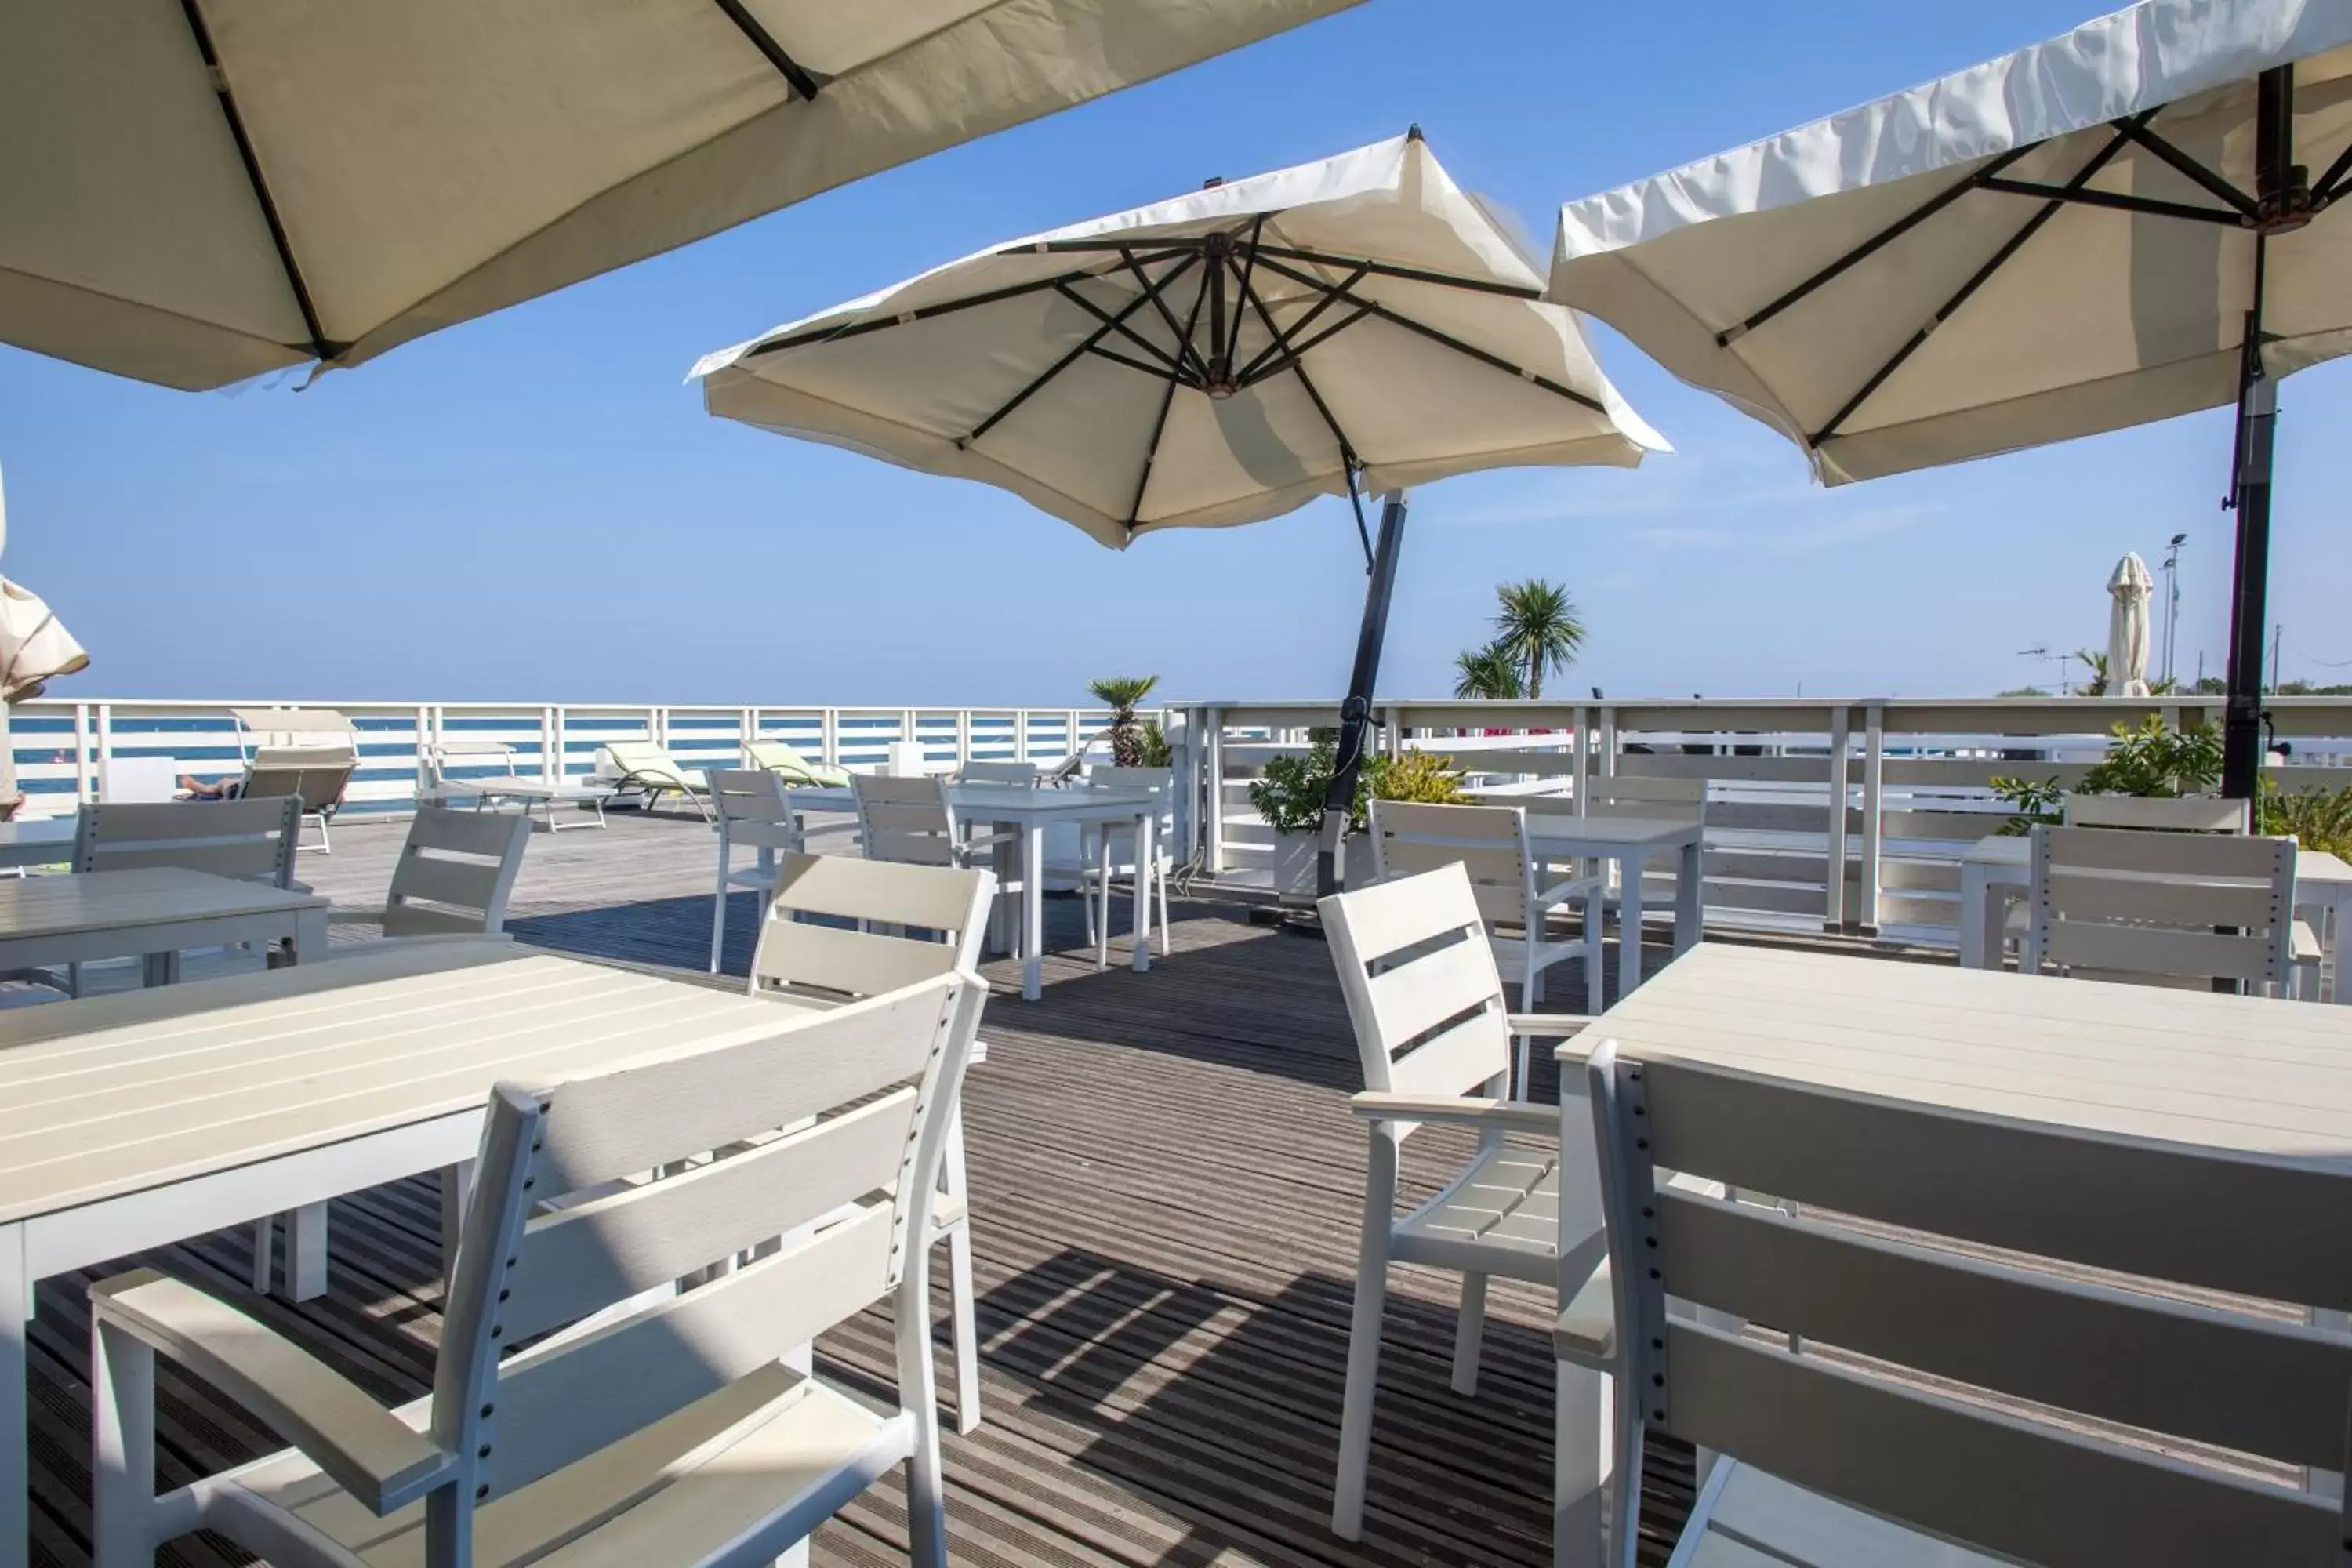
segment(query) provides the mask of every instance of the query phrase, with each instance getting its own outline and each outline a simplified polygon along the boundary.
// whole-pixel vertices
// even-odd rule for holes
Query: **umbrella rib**
[[[1237,373],[1237,379],[1245,384],[1258,378],[1257,373],[1270,360],[1286,351],[1288,344],[1340,299],[1339,294],[1318,283],[1318,287],[1326,289],[1315,304],[1286,331],[1280,334]],[[1366,275],[1368,269],[1360,268],[1338,287],[1343,289],[1351,288]]]
[[[1153,473],[1158,450],[1181,378],[1176,372],[1170,373],[1152,428],[1144,449],[1142,464],[1125,525],[1130,534],[1139,527],[1140,508]],[[1181,345],[1189,343],[1208,291],[1205,279],[1176,342]],[[1162,280],[1163,287],[1189,267],[1190,260],[1172,269]]]
[[[1954,184],[1836,258],[1739,322],[1715,334],[1718,349],[1725,347],[1779,315],[1970,192],[1983,187],[1987,182],[2043,143],[2035,142],[2009,151],[1992,160],[1975,174]]]
[[[2257,202],[2210,168],[2193,158],[2162,136],[2149,130],[2145,116],[2115,120],[2111,124],[2201,187],[2233,207],[2240,216],[2250,219],[2258,216]]]
[[[2332,202],[2344,195],[2344,183],[2347,173],[2352,173],[2352,145],[2347,143],[2311,188],[2317,201]]]
[[[1146,339],[1111,313],[1081,295],[1072,287],[1062,285],[1055,290],[1099,321],[1111,325],[1122,336],[1161,362],[1161,369],[1180,368],[1180,363],[1158,345]]]
[[[250,188],[265,221],[286,279],[310,335],[308,350],[317,360],[329,360],[350,345],[327,341],[287,232],[219,60],[196,0],[182,0],[182,10],[206,69],[220,109],[239,155]]]
[[[1201,362],[1191,342],[1191,325],[1180,326],[1160,292],[1181,274],[1184,268],[1171,268],[1155,286],[1143,271],[1131,247],[1122,247],[1118,249],[1122,261],[1169,328],[1175,345],[1174,353],[1180,362],[1189,362],[1192,371],[1205,384],[1209,368]],[[1196,247],[1184,253],[1196,260],[1202,253]],[[1198,300],[1193,317],[1197,319]]]
[[[1244,261],[1239,274],[1239,285],[1242,297],[1246,298],[1251,294],[1257,253],[1267,215],[1261,213],[1252,222]],[[1229,370],[1237,356],[1243,321],[1242,311],[1234,311],[1231,334],[1223,345],[1222,356]]]
[[[1039,374],[958,442],[959,448],[968,448],[1077,360],[1097,347],[1113,329],[1116,322],[1104,324]],[[1117,312],[1120,321],[1141,308],[1146,299],[1140,295]],[[1187,258],[1180,261],[1161,281],[1165,284],[1190,268],[1195,258]]]
[[[2126,132],[2120,132],[2084,163],[2057,195],[2053,195],[1998,249],[1895,354],[1879,368],[1823,426],[1809,437],[1808,446],[1816,449],[1872,396],[1917,349],[2067,204],[2063,196],[2080,190],[2132,139]],[[2142,124],[2156,112],[2152,109],[2135,118]]]
[[[812,344],[843,340],[931,319],[966,310],[1052,289],[1097,275],[1088,268],[1080,268],[1055,276],[1029,281],[866,321],[819,328],[760,342],[744,352],[747,360]],[[1163,251],[1142,258],[1148,266],[1185,254],[1181,251]]]
[[[1998,193],[2033,196],[2059,202],[2184,220],[2210,222],[2234,227],[2244,226],[2245,219],[2235,210],[2177,203],[2127,194],[2088,189],[2075,190],[2032,182],[1991,179],[1981,182],[1981,188]]]
[[[803,100],[814,100],[819,94],[820,83],[806,68],[797,62],[749,12],[740,0],[713,0],[718,6]]]
[[[1607,412],[1602,402],[1383,306],[1288,268],[1270,258],[1262,263],[1266,268],[1306,286],[1330,289],[1346,302],[1381,319],[1596,412]]]
[[[1152,364],[1097,344],[1086,351],[1093,356],[1136,370],[1156,380],[1168,376],[1173,368],[1168,363]],[[1190,378],[1178,370],[1179,376],[1186,385],[1195,384]]]
[[[1290,350],[1286,350],[1277,362],[1250,374],[1237,378],[1237,385],[1244,387],[1274,378],[1293,366],[1323,342],[1372,314],[1369,308],[1359,306],[1352,313]]]
[[[1351,477],[1356,461],[1355,448],[1305,370],[1302,358],[1293,355],[1289,366],[1332,435],[1338,446],[1344,468]],[[1276,331],[1276,324],[1261,296],[1252,289],[1245,298],[1270,332]],[[1283,270],[1278,263],[1268,263],[1269,268],[1279,272]]]

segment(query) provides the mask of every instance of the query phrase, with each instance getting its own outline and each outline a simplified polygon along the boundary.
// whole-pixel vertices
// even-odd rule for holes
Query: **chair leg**
[[[982,1406],[971,1245],[968,1215],[949,1235],[951,1343],[956,1389],[956,1431],[967,1436],[981,1425]],[[942,1193],[950,1197],[965,1197],[967,1187],[963,1129],[960,1110],[949,1127],[943,1166]]]
[[[91,1345],[94,1419],[92,1509],[94,1568],[152,1568],[161,1541],[155,1538],[155,1468],[154,1368],[152,1349],[121,1330],[100,1325],[93,1329]]]
[[[1155,863],[1151,870],[1157,885],[1157,895],[1160,921],[1158,936],[1161,956],[1169,956],[1172,951],[1169,913],[1168,868],[1164,864]]]
[[[1487,1276],[1475,1273],[1464,1275],[1457,1321],[1451,1384],[1455,1393],[1467,1397],[1476,1393],[1487,1289]]]
[[[1584,916],[1584,964],[1587,981],[1587,1014],[1597,1016],[1605,1010],[1605,996],[1603,926],[1605,920],[1605,895],[1597,889],[1586,898]]]
[[[1387,1128],[1376,1126],[1370,1132],[1371,1154],[1368,1169],[1358,1277],[1353,1305],[1331,1527],[1337,1535],[1350,1542],[1360,1540],[1384,1311],[1389,1245],[1397,1176],[1397,1147]]]
[[[267,1294],[271,1288],[274,1271],[273,1251],[275,1230],[275,1216],[267,1215],[254,1222],[253,1245],[253,1261],[251,1281],[254,1290],[259,1294]]]
[[[913,1247],[896,1306],[899,1400],[914,1424],[913,1447],[908,1458],[906,1487],[911,1568],[948,1568],[943,1481],[934,1370],[928,1312],[928,1248]]]
[[[727,914],[728,889],[722,874],[718,891],[715,896],[708,973],[717,974],[721,969],[721,959]]]
[[[1598,1568],[1610,1559],[1610,1479],[1612,1467],[1612,1379],[1601,1372],[1560,1361],[1556,1363],[1555,1493],[1553,1568]],[[1633,1510],[1638,1515],[1638,1494]]]

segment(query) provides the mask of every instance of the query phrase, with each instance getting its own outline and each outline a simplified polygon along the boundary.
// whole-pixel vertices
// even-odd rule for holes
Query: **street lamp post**
[[[2169,540],[2163,566],[2167,581],[2167,599],[2165,623],[2165,647],[2162,671],[2163,679],[2169,682],[2174,678],[2174,650],[2179,594],[2178,577],[2179,553],[2188,536],[2184,533],[2177,533]]]

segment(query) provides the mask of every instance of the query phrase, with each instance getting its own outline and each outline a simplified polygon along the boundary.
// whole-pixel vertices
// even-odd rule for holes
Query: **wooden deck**
[[[1024,1005],[1003,963],[983,1028],[992,1057],[966,1091],[987,1423],[947,1446],[952,1558],[973,1565],[1534,1565],[1549,1562],[1551,1357],[1536,1292],[1496,1285],[1480,1394],[1465,1400],[1448,1389],[1454,1296],[1445,1278],[1400,1268],[1392,1281],[1366,1541],[1349,1546],[1327,1529],[1363,1168],[1363,1135],[1344,1104],[1360,1077],[1327,953],[1319,945],[1252,925],[1232,904],[1178,903],[1172,955],[1144,974],[1094,969],[1072,900],[1049,903],[1045,998]],[[331,1294],[300,1309],[250,1295],[247,1237],[229,1232],[140,1258],[240,1299],[389,1402],[424,1393],[439,1322],[438,1205],[432,1182],[419,1180],[336,1204]],[[519,939],[569,952],[702,971],[709,942],[713,840],[697,823],[615,813],[610,829],[533,837],[509,923]],[[44,1284],[32,1337],[35,1563],[88,1562],[87,1284],[109,1269]],[[161,1369],[166,1484],[278,1446],[269,1435],[205,1389]],[[366,935],[403,827],[354,822],[337,827],[332,855],[305,854],[299,872],[336,901],[337,937]],[[843,1566],[904,1563],[904,1515],[895,1483],[868,1492],[816,1536],[814,1562]],[[886,1320],[869,1312],[819,1342],[830,1374],[887,1391],[891,1363]],[[1688,1500],[1686,1463],[1660,1455],[1646,1501],[1655,1562]],[[1409,1175],[1425,1184],[1465,1146],[1433,1129],[1409,1145]],[[744,973],[754,924],[748,894],[734,911],[727,968]],[[193,1565],[240,1561],[210,1542],[184,1541],[163,1560]]]

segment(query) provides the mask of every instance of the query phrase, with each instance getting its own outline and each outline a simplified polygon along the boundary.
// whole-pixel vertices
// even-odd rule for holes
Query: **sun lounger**
[[[644,809],[651,809],[664,793],[679,793],[692,803],[707,823],[713,819],[701,792],[690,779],[690,772],[674,760],[663,748],[650,742],[614,741],[600,747],[599,766],[586,783],[609,788],[614,795],[635,793]]]
[[[590,826],[605,826],[604,805],[616,793],[613,784],[566,779],[556,783],[515,773],[513,747],[497,742],[451,742],[427,750],[435,791],[444,802],[469,800],[479,809],[505,800],[521,804],[527,816],[537,805],[550,832]],[[595,820],[559,820],[552,808],[557,803],[593,807]],[[450,769],[491,764],[501,766],[502,773],[453,778]]]
[[[778,774],[788,786],[846,788],[851,784],[848,771],[812,761],[788,742],[776,740],[745,742],[744,753],[749,766]]]
[[[246,769],[239,794],[247,798],[292,795],[299,798],[301,821],[317,823],[321,841],[316,846],[299,846],[331,852],[327,823],[339,808],[359,763],[355,724],[344,715],[323,709],[234,709],[240,729],[239,742]]]

